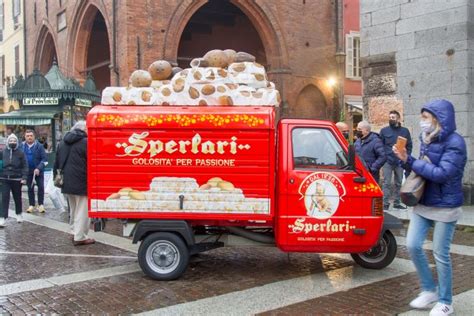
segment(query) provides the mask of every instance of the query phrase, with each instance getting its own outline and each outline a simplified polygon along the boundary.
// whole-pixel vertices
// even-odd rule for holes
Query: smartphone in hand
[[[405,148],[406,148],[407,140],[407,138],[400,136],[398,136],[397,141],[395,145],[397,147],[398,151],[400,151]]]

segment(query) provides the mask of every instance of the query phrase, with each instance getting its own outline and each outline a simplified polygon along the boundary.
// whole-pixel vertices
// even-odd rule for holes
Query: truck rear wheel
[[[138,251],[138,261],[141,268],[146,275],[157,280],[173,280],[179,278],[185,271],[189,262],[189,251],[187,246],[183,240],[178,235],[167,232],[157,232],[146,237],[142,242]]]
[[[372,269],[381,269],[387,267],[394,259],[396,255],[397,249],[396,239],[391,232],[387,230],[380,239],[376,245],[367,251],[362,253],[355,253],[351,254],[354,261],[359,265],[365,268]]]

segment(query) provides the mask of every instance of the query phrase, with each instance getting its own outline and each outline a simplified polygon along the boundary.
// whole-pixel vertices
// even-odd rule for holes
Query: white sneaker
[[[438,301],[438,295],[436,292],[424,291],[418,295],[418,297],[411,301],[409,304],[412,308],[419,309],[424,309],[428,307],[433,303]]]
[[[0,227],[5,227],[5,220],[2,216],[0,219]]]
[[[18,223],[22,223],[23,221],[23,219],[22,214],[18,214],[16,217],[16,219]]]
[[[32,213],[34,211],[35,207],[33,206],[29,206],[26,210],[27,213]]]
[[[45,209],[43,205],[39,205],[37,208],[37,210],[41,213],[45,213]]]
[[[452,305],[449,305],[441,303],[437,303],[431,310],[429,314],[431,316],[437,316],[450,315],[450,314],[454,313],[454,309]]]

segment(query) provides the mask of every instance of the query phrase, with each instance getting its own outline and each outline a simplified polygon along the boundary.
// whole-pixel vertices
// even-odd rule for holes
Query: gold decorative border
[[[363,184],[365,185],[354,186],[354,190],[358,192],[379,192],[380,190],[379,186],[375,185],[372,183],[371,183],[367,185]]]
[[[141,114],[127,115],[99,114],[97,118],[97,123],[108,124],[116,127],[120,127],[130,123],[143,123],[150,127],[171,123],[175,123],[180,126],[183,127],[191,126],[200,123],[208,123],[218,127],[224,127],[236,123],[243,123],[250,127],[256,127],[265,124],[265,120],[256,116],[243,114],[227,115],[205,114],[184,115],[180,114],[162,114],[157,116]]]

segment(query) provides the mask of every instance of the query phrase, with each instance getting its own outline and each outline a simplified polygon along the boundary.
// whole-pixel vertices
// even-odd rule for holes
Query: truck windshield
[[[345,167],[348,163],[347,153],[342,148],[332,133],[328,129],[314,128],[295,128],[292,132],[292,136],[293,158],[294,168],[339,169]]]

